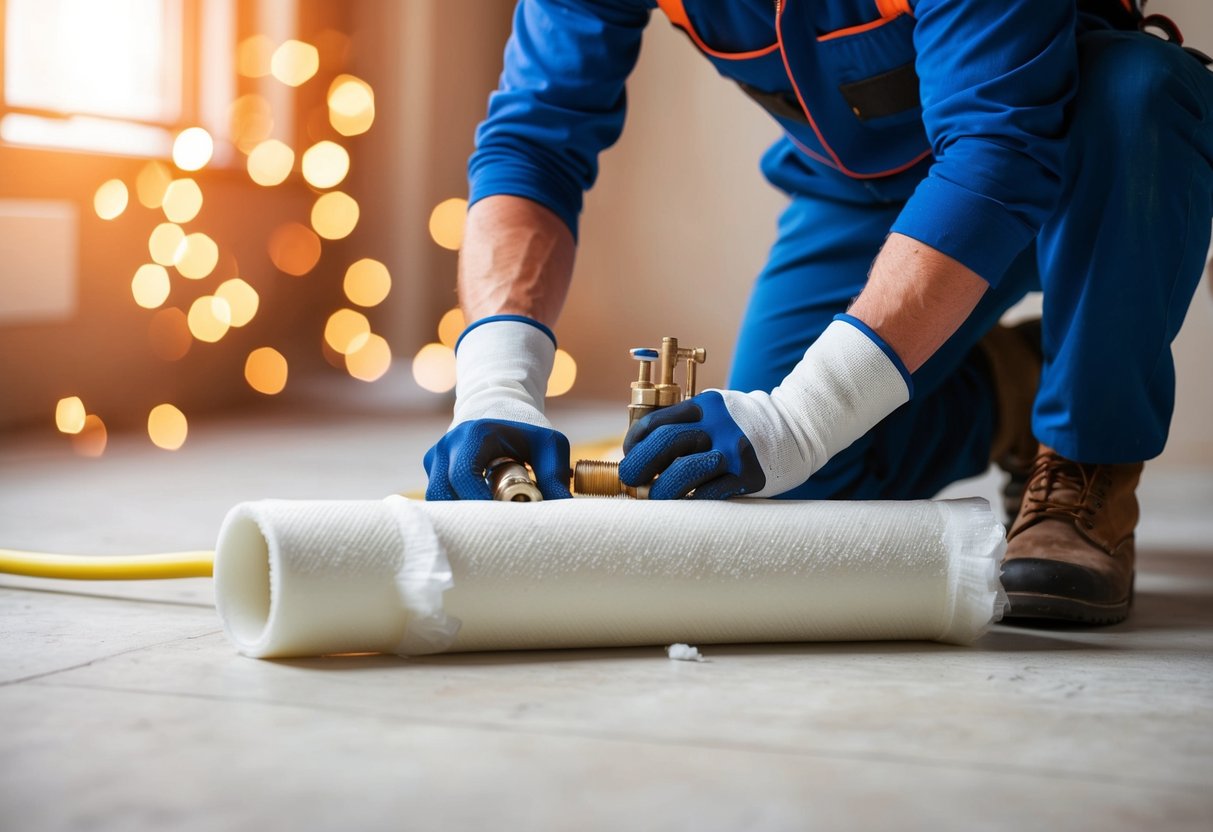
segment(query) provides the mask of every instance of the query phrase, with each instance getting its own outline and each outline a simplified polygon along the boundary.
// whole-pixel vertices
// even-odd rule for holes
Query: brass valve
[[[631,356],[639,362],[638,379],[630,384],[629,427],[648,414],[693,397],[696,393],[696,365],[706,362],[706,350],[702,348],[680,348],[676,337],[664,337],[660,349],[638,348],[630,350]],[[615,496],[623,494],[640,499],[647,499],[649,486],[634,488],[623,484],[618,477],[618,463],[589,460],[578,460],[574,468],[573,487],[574,493],[601,496]],[[684,386],[680,386],[673,378],[678,362],[684,362]],[[653,366],[658,365],[657,383],[653,382]]]

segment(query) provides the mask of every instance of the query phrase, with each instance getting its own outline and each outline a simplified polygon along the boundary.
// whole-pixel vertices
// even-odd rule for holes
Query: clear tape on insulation
[[[230,512],[219,535],[215,568],[217,606],[228,635],[240,652],[262,658],[370,652],[416,655],[447,652],[645,645],[907,639],[969,644],[1000,618],[1006,602],[997,578],[1005,532],[984,500],[889,502],[810,502],[743,500],[710,503],[580,499],[536,503],[454,502],[427,503],[392,497],[382,501],[260,501],[238,505]]]

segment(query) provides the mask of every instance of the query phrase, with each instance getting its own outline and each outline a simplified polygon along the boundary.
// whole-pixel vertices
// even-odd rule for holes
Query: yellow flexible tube
[[[46,578],[81,580],[146,580],[212,576],[214,551],[196,551],[156,554],[110,556],[91,556],[30,552],[0,548],[0,573]],[[597,455],[608,452],[620,444],[618,439],[579,446],[574,453],[574,458]],[[416,499],[425,499],[422,493],[411,493],[405,496]]]
[[[138,580],[207,577],[212,575],[214,551],[196,551],[145,555],[95,556],[40,553],[0,549],[0,572],[34,577],[81,580]]]

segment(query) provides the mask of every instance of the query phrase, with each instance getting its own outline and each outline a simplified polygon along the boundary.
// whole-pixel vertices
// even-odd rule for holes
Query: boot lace
[[[1099,466],[1081,464],[1064,458],[1052,452],[1044,452],[1037,457],[1030,473],[1026,490],[1028,496],[1023,513],[1041,517],[1053,517],[1073,520],[1088,529],[1093,528],[1092,518],[1101,509],[1106,495],[1107,477],[1099,471]]]

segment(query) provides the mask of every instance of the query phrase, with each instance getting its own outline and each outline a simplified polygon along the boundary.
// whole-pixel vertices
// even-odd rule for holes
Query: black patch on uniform
[[[808,120],[795,96],[789,92],[774,93],[761,90],[744,82],[738,81],[738,86],[750,97],[771,114],[776,117],[797,122],[803,124],[808,124]]]
[[[854,114],[863,122],[904,112],[920,106],[919,81],[913,62],[889,71],[863,80],[840,85],[839,89]]]

